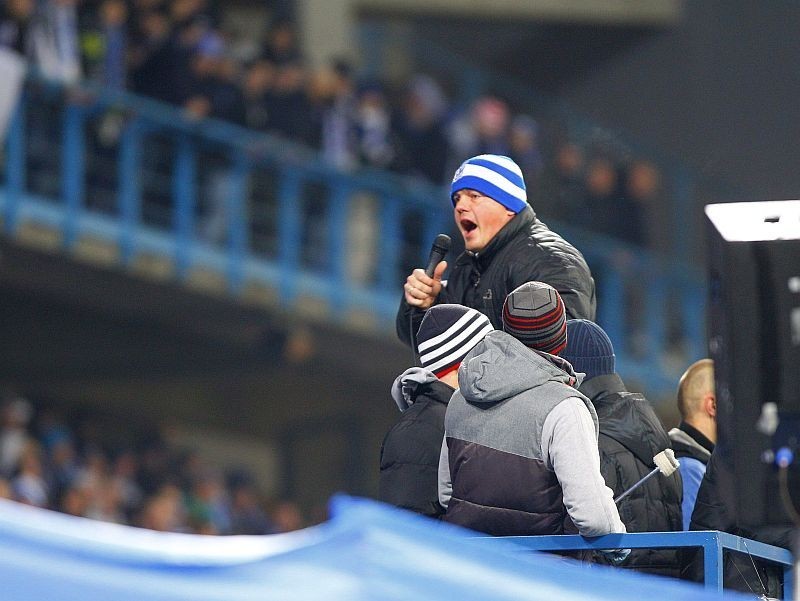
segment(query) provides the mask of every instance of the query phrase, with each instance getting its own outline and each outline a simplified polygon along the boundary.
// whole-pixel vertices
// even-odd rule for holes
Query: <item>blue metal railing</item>
[[[343,319],[357,311],[372,315],[379,328],[391,329],[406,272],[425,262],[434,235],[451,229],[451,210],[443,189],[413,179],[375,171],[341,172],[321,162],[313,152],[296,144],[214,120],[192,121],[179,109],[127,93],[90,88],[67,88],[32,78],[28,83],[8,130],[0,191],[0,214],[6,236],[18,236],[27,222],[45,226],[60,234],[63,251],[71,253],[82,238],[99,238],[116,248],[120,268],[130,268],[141,255],[155,255],[171,263],[173,278],[184,282],[196,268],[220,273],[232,295],[241,295],[249,284],[257,283],[275,290],[284,307],[303,294],[327,301],[332,319]],[[664,365],[664,356],[677,344],[685,364],[703,355],[704,290],[700,274],[693,268],[587,232],[551,224],[584,252],[598,278],[599,321],[617,344],[619,372],[639,380],[653,396],[671,394],[678,374]],[[105,138],[104,119],[117,124],[118,134],[109,143]],[[668,295],[664,291],[680,291],[680,298]]]
[[[488,537],[476,539],[476,544],[489,547],[503,545],[505,541],[511,541],[528,551],[575,551],[584,550],[697,548],[702,549],[704,561],[704,588],[722,593],[723,587],[723,561],[725,552],[740,552],[778,566],[783,570],[783,598],[788,600],[793,598],[793,555],[785,549],[719,531],[687,531],[685,532],[661,532],[613,534],[592,538],[585,538],[578,535]]]

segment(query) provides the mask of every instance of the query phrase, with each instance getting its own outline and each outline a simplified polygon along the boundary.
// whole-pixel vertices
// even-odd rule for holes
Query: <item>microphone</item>
[[[652,471],[613,500],[617,504],[623,499],[645,482],[660,472],[666,477],[670,476],[679,468],[680,462],[674,457],[674,452],[670,447],[653,456],[653,461],[656,466]]]
[[[449,236],[445,234],[438,234],[432,245],[427,266],[424,273],[429,277],[433,277],[436,266],[441,262],[449,250],[451,245],[451,240]],[[420,364],[415,336],[416,336],[414,325],[414,312],[409,312],[409,328],[411,345],[414,361],[414,365],[419,366]]]
[[[445,234],[439,234],[436,237],[432,245],[427,266],[424,273],[429,277],[433,276],[436,266],[442,261],[449,250],[451,245],[451,238]]]

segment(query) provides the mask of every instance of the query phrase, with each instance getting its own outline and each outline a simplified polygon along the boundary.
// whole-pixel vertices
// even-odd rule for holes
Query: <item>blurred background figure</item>
[[[0,431],[0,475],[6,478],[12,477],[19,465],[22,457],[31,440],[28,430],[28,425],[32,415],[32,406],[27,400],[21,397],[9,397],[2,404],[2,427]]]

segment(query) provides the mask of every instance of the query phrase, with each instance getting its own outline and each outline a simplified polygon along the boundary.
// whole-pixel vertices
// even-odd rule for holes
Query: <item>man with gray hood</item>
[[[464,356],[493,329],[487,317],[474,309],[454,304],[442,304],[431,308],[425,314],[416,337],[422,367],[412,367],[397,377],[391,389],[392,396],[401,412],[401,417],[386,435],[381,448],[379,490],[379,500],[431,517],[439,517],[444,511],[437,501],[437,474],[440,451],[444,434],[444,421],[447,405],[458,382],[458,369]]]
[[[541,282],[527,282],[509,294],[503,306],[503,331],[490,332],[465,358],[459,371],[459,386],[449,403],[445,420],[445,438],[439,465],[439,501],[447,510],[444,520],[495,536],[581,533],[585,537],[627,532],[600,472],[597,415],[590,401],[576,389],[579,381],[570,364],[556,355],[566,346],[566,322],[564,304],[556,289]],[[614,563],[623,561],[629,550],[608,552]]]

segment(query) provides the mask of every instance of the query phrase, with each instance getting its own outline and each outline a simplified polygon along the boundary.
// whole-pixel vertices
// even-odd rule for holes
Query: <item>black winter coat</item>
[[[482,252],[475,254],[468,251],[461,254],[449,271],[446,284],[435,303],[455,303],[476,309],[486,315],[496,329],[502,329],[502,306],[507,295],[517,287],[529,281],[543,281],[558,290],[564,302],[568,318],[582,318],[594,320],[596,307],[595,285],[588,266],[580,252],[539,220],[531,208],[527,207],[504,226]],[[425,312],[409,305],[402,299],[396,319],[396,327],[399,338],[410,345],[410,326],[416,332]]]
[[[583,382],[578,390],[591,399],[597,412],[600,432],[598,444],[600,452],[601,472],[608,487],[612,488],[615,498],[649,473],[654,467],[653,456],[671,446],[669,437],[646,398],[642,394],[628,392],[618,374],[596,376]],[[618,505],[620,516],[628,532],[657,532],[682,530],[682,484],[678,471],[668,478],[660,475],[652,478],[633,492]],[[645,572],[676,577],[680,574],[677,551],[667,549],[655,550],[634,550],[623,566]]]
[[[733,472],[726,457],[724,449],[717,445],[711,455],[699,490],[691,520],[690,530],[718,530],[792,550],[792,529],[788,527],[766,526],[756,531],[740,527],[736,514],[735,503],[735,487],[733,481]],[[723,569],[723,582],[725,588],[782,598],[780,569],[750,558],[745,554],[727,553]],[[683,576],[689,580],[701,581],[703,572],[703,560],[702,553],[691,550],[683,552],[684,560]]]
[[[378,498],[382,501],[432,517],[439,517],[444,511],[438,502],[438,467],[444,432],[444,422],[447,406],[454,389],[440,381],[435,381],[417,388],[415,400],[386,435],[381,448],[379,490]]]

